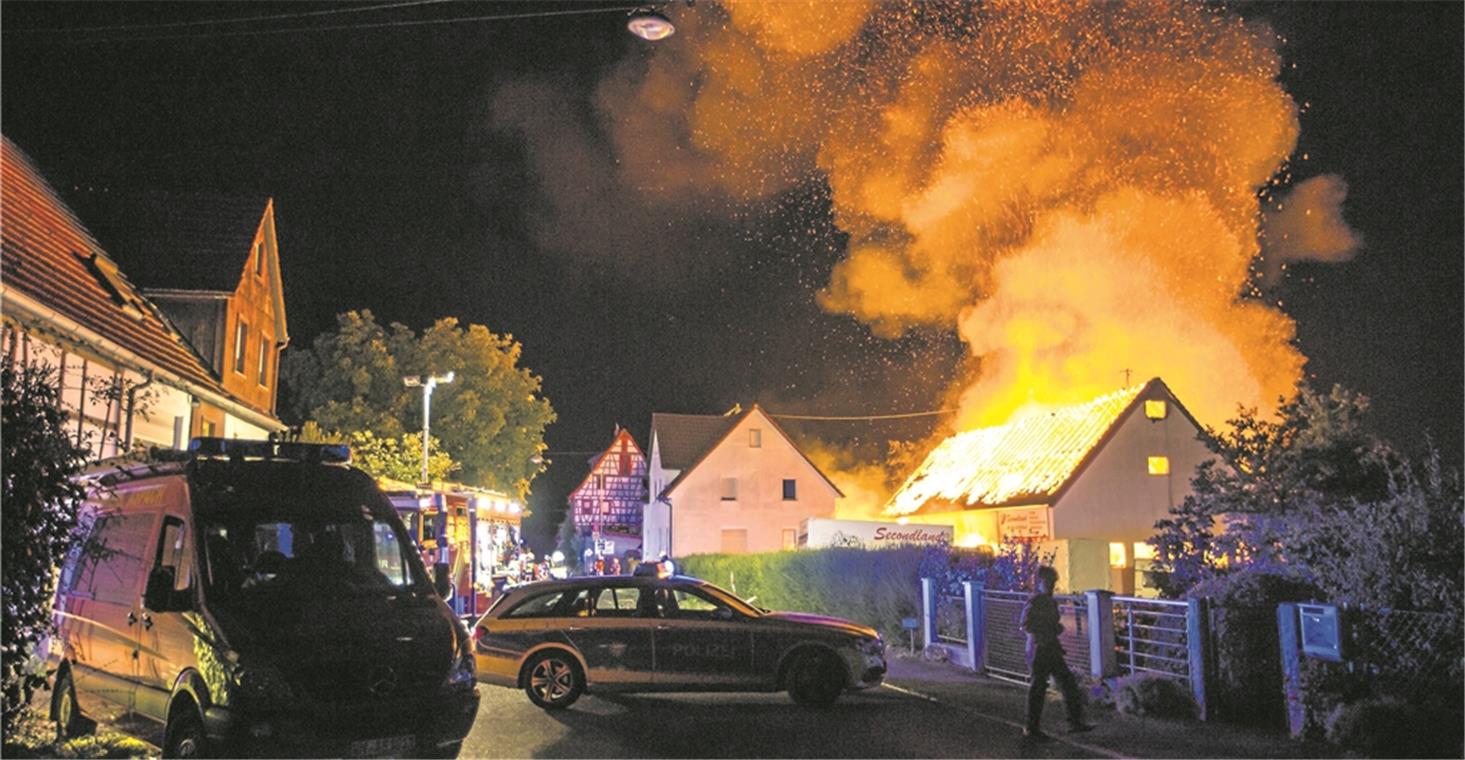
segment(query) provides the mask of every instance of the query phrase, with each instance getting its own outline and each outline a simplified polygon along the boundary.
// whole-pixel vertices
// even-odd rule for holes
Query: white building
[[[1204,443],[1202,427],[1158,377],[1145,383],[1075,405],[1026,409],[1003,425],[967,431],[948,438],[933,450],[888,502],[884,515],[909,522],[954,525],[957,545],[974,546],[1022,537],[1044,542],[1044,548],[1054,550],[1064,585],[1070,589],[1106,588],[1127,593],[1135,591],[1135,568],[1153,556],[1145,541],[1155,533],[1154,525],[1191,493],[1190,481],[1198,465],[1213,456]]]
[[[779,425],[757,405],[740,414],[716,415],[653,414],[649,464],[649,501],[644,512],[643,536],[644,556],[653,558],[665,552],[676,557],[704,553],[754,553],[796,548],[799,525],[809,518],[833,517],[836,500],[844,495],[802,452]]]

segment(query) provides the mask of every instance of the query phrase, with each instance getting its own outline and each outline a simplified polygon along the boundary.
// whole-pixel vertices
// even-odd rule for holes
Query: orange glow
[[[928,501],[937,500],[968,506],[999,505],[1016,501],[1039,502],[1053,495],[1103,435],[1146,386],[1138,385],[1079,404],[1060,407],[1031,405],[1013,417],[1007,424],[972,430],[949,437],[933,450],[890,500],[885,511],[889,516],[917,513]]]
[[[1162,400],[1145,400],[1145,414],[1148,419],[1155,420],[1160,420],[1165,419],[1168,413],[1168,406],[1166,401]]]
[[[1153,475],[1168,475],[1170,471],[1170,467],[1169,458],[1165,456],[1151,456],[1147,458],[1147,466],[1148,474]]]
[[[1279,37],[1261,21],[1194,2],[1002,2],[979,4],[770,3],[747,0],[677,18],[690,27],[679,43],[619,67],[602,85],[598,103],[615,145],[619,182],[658,201],[727,209],[734,218],[813,179],[827,183],[834,220],[850,242],[818,299],[826,310],[855,317],[883,338],[923,327],[957,331],[969,347],[973,374],[955,380],[962,410],[956,430],[1006,425],[1031,405],[1073,405],[1115,389],[1125,371],[1164,378],[1203,424],[1221,426],[1240,404],[1267,412],[1294,389],[1304,366],[1290,317],[1259,297],[1260,276],[1280,260],[1342,260],[1359,242],[1341,216],[1347,185],[1326,174],[1295,185],[1294,213],[1268,213],[1292,180],[1288,163],[1299,136],[1298,107],[1280,83]]]

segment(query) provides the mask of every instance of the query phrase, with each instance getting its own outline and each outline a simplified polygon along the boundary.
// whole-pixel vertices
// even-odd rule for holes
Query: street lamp
[[[430,401],[433,391],[438,384],[451,384],[454,379],[454,372],[450,371],[444,375],[436,376],[430,376],[424,381],[421,376],[409,376],[404,378],[403,382],[406,387],[421,387],[423,391],[423,415],[422,460],[421,483],[429,483],[429,442],[430,420]]]
[[[672,36],[675,32],[675,27],[667,17],[652,7],[640,7],[630,13],[627,22],[627,29],[636,36],[648,41],[658,41]]]

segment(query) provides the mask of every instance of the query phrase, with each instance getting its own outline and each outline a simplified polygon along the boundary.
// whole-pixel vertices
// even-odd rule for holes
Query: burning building
[[[953,525],[958,545],[974,546],[1014,539],[1038,540],[1055,551],[1060,570],[1070,589],[1106,588],[1125,593],[1135,592],[1135,565],[1149,559],[1147,540],[1154,532],[1154,524],[1190,494],[1190,480],[1196,466],[1211,456],[1203,441],[1203,429],[1162,380],[1157,379],[1073,405],[1026,407],[1001,425],[974,429],[951,436],[936,447],[886,504],[885,515],[910,523]]]

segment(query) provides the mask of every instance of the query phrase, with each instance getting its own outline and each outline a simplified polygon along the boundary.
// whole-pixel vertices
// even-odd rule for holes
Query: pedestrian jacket
[[[1020,626],[1028,635],[1027,647],[1030,658],[1036,649],[1047,646],[1059,647],[1058,637],[1063,631],[1058,606],[1052,595],[1043,593],[1034,593],[1029,598],[1022,612]]]

